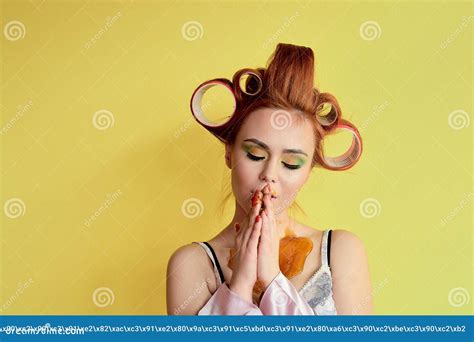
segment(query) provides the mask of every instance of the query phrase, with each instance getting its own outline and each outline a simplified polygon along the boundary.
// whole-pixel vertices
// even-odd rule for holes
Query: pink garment
[[[274,278],[265,291],[260,301],[259,307],[243,299],[237,294],[229,289],[226,283],[222,283],[210,299],[198,313],[198,315],[316,315],[312,309],[290,281],[281,272]]]

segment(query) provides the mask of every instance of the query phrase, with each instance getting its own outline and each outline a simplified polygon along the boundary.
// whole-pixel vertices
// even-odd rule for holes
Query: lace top
[[[225,282],[223,274],[217,258],[211,246],[206,242],[193,242],[202,246],[213,263],[214,272],[218,286],[217,290],[203,308],[199,311],[198,315],[292,315],[337,315],[332,289],[332,279],[330,267],[330,250],[331,230],[324,230],[321,247],[321,266],[310,278],[299,291],[294,286],[281,271],[268,286],[263,295],[259,307],[248,302],[229,289]]]

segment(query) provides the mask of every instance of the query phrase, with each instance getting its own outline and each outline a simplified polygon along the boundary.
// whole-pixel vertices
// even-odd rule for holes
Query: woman
[[[217,235],[207,242],[195,242],[178,248],[169,259],[167,273],[167,310],[170,315],[305,315],[372,314],[372,300],[370,278],[366,253],[362,241],[351,232],[344,230],[316,230],[297,221],[289,215],[288,210],[298,193],[308,180],[313,167],[323,167],[330,170],[344,170],[353,166],[359,159],[362,151],[362,143],[358,131],[351,123],[342,119],[339,105],[333,96],[313,88],[314,54],[310,48],[279,43],[266,68],[239,70],[232,81],[217,79],[202,83],[194,93],[191,102],[191,109],[198,122],[225,144],[225,163],[231,169],[233,193],[235,197],[235,212],[232,221]],[[200,105],[204,91],[215,85],[225,85],[235,97],[235,109],[233,115],[224,123],[213,122],[206,117]],[[354,134],[351,149],[341,156],[334,158],[325,157],[323,151],[323,138],[339,129],[344,129]],[[243,76],[248,76],[243,90],[240,85]]]

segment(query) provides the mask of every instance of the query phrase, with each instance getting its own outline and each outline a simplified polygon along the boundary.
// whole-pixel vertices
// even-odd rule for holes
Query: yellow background
[[[263,66],[279,41],[312,47],[316,57],[316,86],[338,97],[344,116],[360,128],[365,148],[360,162],[347,172],[332,172],[316,168],[297,200],[308,215],[298,214],[298,219],[317,229],[348,229],[363,239],[369,256],[376,314],[472,314],[472,123],[472,5],[468,2],[280,2],[267,2],[35,1],[2,1],[1,22],[1,146],[2,156],[1,283],[0,314],[166,314],[165,288],[166,266],[171,252],[190,241],[206,241],[228,223],[234,208],[230,201],[221,220],[218,213],[230,172],[225,168],[222,145],[193,120],[189,108],[190,97],[197,84],[215,77],[230,78],[239,68]],[[14,19],[25,25],[24,37],[16,40],[6,39],[5,26]],[[102,130],[93,125],[93,114],[104,109],[112,114],[114,125]],[[191,197],[199,200],[198,217],[190,218],[183,215],[182,204]],[[362,24],[373,21],[380,26],[374,37],[360,31]],[[193,20],[200,24],[197,37],[183,32],[183,26]],[[6,203],[11,199],[21,200],[19,217]],[[86,223],[106,202],[107,206],[92,222]],[[364,207],[367,199],[376,205]]]

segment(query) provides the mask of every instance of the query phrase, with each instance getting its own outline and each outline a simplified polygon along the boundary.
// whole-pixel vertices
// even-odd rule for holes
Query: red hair
[[[344,170],[353,166],[359,159],[362,152],[362,140],[356,127],[342,118],[342,111],[336,98],[332,94],[321,92],[314,86],[314,54],[311,48],[289,44],[279,43],[267,63],[267,68],[247,69],[241,69],[234,74],[232,81],[222,78],[211,80],[203,83],[194,93],[191,99],[191,109],[197,121],[226,145],[234,145],[237,134],[250,113],[262,107],[280,109],[297,113],[300,118],[311,121],[316,142],[311,167],[317,166],[332,170]],[[202,121],[202,110],[199,108],[203,93],[197,93],[198,89],[205,89],[216,84],[223,84],[233,93],[235,100],[235,109],[233,113],[225,124],[214,126]],[[348,129],[353,134],[352,147],[340,157],[334,158],[324,157],[323,148],[324,138],[341,128]],[[221,216],[223,213],[223,205],[232,194],[231,190],[223,199]],[[241,88],[241,79],[244,75],[248,75],[245,85]],[[294,200],[293,204],[304,213],[303,209]],[[320,115],[326,112],[327,104],[331,110],[324,116]]]
[[[267,63],[267,68],[249,69],[241,69],[234,74],[232,82],[236,100],[235,116],[240,120],[236,120],[219,135],[220,139],[227,144],[233,145],[238,132],[248,114],[262,107],[276,108],[299,113],[312,124],[316,143],[311,167],[320,166],[338,171],[338,167],[328,167],[323,161],[323,142],[325,137],[333,132],[340,123],[350,127],[358,136],[361,142],[359,133],[353,125],[342,119],[342,111],[336,98],[331,93],[321,93],[314,85],[314,54],[311,48],[289,44],[279,43]],[[331,105],[331,113],[337,113],[334,121],[323,126],[317,116],[323,105]],[[249,71],[257,73],[261,80],[261,85],[257,77],[251,75],[247,78],[244,91],[240,85],[240,78]],[[349,166],[341,169],[346,169],[353,166],[358,159],[351,154],[347,154],[345,158],[350,158],[353,163]],[[248,95],[254,93],[259,89],[257,95]]]

